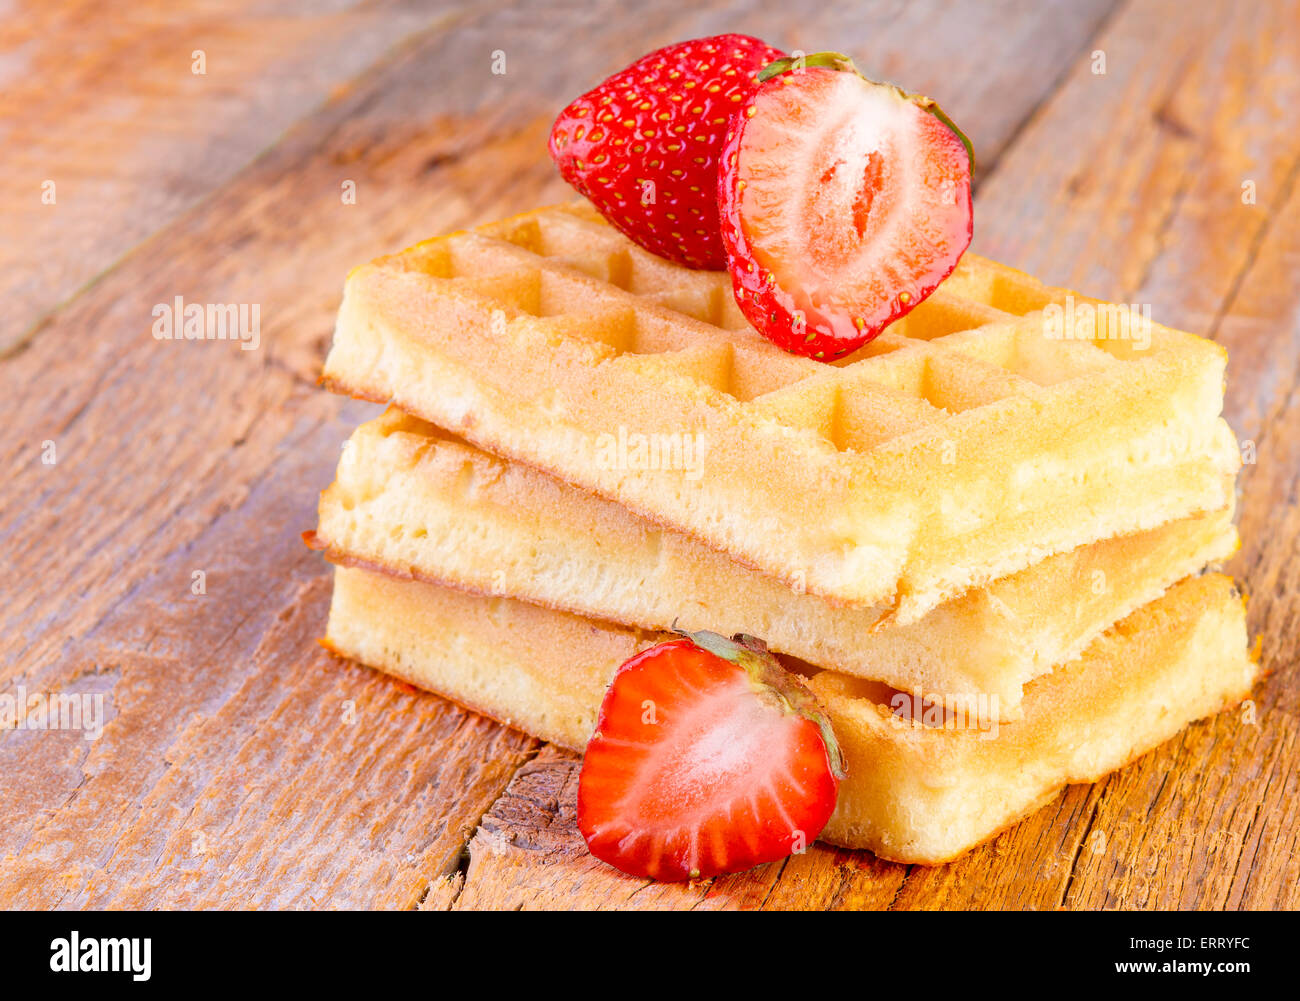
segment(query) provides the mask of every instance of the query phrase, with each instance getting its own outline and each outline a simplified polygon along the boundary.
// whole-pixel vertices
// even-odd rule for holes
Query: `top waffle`
[[[434,240],[359,268],[350,275],[323,381],[335,389],[395,404],[499,454],[540,467],[813,593],[857,604],[891,603],[910,618],[952,594],[1023,568],[1051,554],[1228,504],[1224,478],[1240,464],[1234,438],[1220,418],[1225,353],[1204,339],[1153,324],[969,254],[938,291],[870,345],[832,365],[786,354],[751,329],[732,302],[727,275],[683,269],[638,249],[584,205],[549,208]]]

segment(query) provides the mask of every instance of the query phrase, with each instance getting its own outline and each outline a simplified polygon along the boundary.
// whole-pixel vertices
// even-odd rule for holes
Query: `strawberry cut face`
[[[719,181],[722,233],[738,305],[755,327],[787,350],[828,361],[853,351],[925,299],[952,270],[971,239],[970,154],[964,140],[922,99],[914,98],[891,86],[868,81],[850,69],[810,65],[774,76],[759,87],[729,133]]]
[[[584,760],[578,794],[578,822],[592,854],[633,875],[663,880],[695,879],[745,869],[786,856],[815,840],[833,811],[838,787],[838,750],[828,749],[829,726],[802,684],[784,672],[766,652],[752,655],[763,663],[738,663],[704,650],[690,638],[663,643],[629,660],[614,676]]]

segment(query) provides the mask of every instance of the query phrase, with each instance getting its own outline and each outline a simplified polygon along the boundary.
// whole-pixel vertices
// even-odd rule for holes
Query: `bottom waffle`
[[[1066,784],[1095,781],[1175,735],[1183,726],[1247,697],[1257,670],[1248,653],[1243,601],[1227,576],[1212,574],[1184,580],[1098,637],[1080,658],[1035,680],[1026,688],[1023,720],[1000,724],[975,710],[963,719],[937,705],[911,706],[909,696],[882,685],[786,660],[805,675],[828,711],[846,757],[848,776],[841,786],[838,806],[821,839],[907,863],[938,864],[964,853],[1050,801]],[[609,678],[624,660],[661,637],[505,598],[486,597],[352,567],[338,567],[325,644],[336,652],[406,680],[546,740],[581,751],[589,737]]]

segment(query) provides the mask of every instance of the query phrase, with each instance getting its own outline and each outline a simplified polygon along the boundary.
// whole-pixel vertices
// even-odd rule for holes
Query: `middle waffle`
[[[1144,532],[1105,540],[1048,558],[1014,574],[966,592],[907,622],[891,617],[889,606],[851,607],[803,592],[748,568],[683,534],[650,524],[608,501],[526,466],[504,462],[416,418],[394,409],[356,429],[341,458],[336,481],[321,496],[316,542],[335,560],[482,593],[501,595],[644,629],[684,628],[759,635],[775,650],[823,667],[916,692],[954,707],[971,698],[988,696],[1003,721],[1019,719],[1024,685],[1081,653],[1096,636],[1182,578],[1229,556],[1238,545],[1230,507],[1186,518]]]

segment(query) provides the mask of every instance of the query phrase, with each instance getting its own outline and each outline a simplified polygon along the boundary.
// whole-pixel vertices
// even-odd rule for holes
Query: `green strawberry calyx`
[[[803,717],[816,725],[819,729],[832,771],[838,780],[847,775],[842,752],[829,720],[822,706],[800,678],[783,667],[775,658],[761,639],[747,634],[737,634],[731,638],[709,631],[688,632],[674,627],[672,631],[689,640],[701,649],[744,669],[752,687],[760,697],[769,700],[784,713]]]

